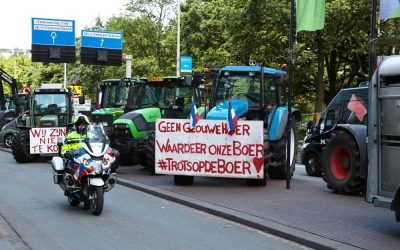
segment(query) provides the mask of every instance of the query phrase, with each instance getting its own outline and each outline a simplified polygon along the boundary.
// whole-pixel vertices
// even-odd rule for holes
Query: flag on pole
[[[379,19],[382,20],[400,17],[400,0],[381,0],[380,3],[380,8]]]
[[[235,133],[237,124],[238,123],[238,119],[236,115],[234,110],[231,105],[231,103],[229,100],[228,105],[228,129],[229,129],[228,133],[229,135],[233,135]]]
[[[325,20],[325,0],[296,0],[296,33],[302,30],[309,31],[314,31],[319,30],[324,28]]]
[[[192,101],[191,109],[190,114],[190,128],[194,128],[197,124],[200,119],[200,116],[197,109],[196,105],[194,101]]]

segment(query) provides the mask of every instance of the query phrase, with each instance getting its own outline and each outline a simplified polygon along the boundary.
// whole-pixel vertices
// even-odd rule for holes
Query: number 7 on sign
[[[104,39],[99,40],[102,41],[100,43],[100,47],[102,47],[104,42]]]

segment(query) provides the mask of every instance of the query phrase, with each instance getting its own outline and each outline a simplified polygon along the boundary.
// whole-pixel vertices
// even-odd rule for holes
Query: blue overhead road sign
[[[82,30],[81,35],[81,47],[95,48],[108,49],[122,50],[122,32],[118,32],[100,31]]]
[[[75,20],[60,20],[52,19],[32,18],[32,44],[39,45],[62,46],[75,46]]]
[[[192,57],[190,56],[181,56],[180,61],[180,69],[181,67],[180,71],[183,72],[192,72]]]

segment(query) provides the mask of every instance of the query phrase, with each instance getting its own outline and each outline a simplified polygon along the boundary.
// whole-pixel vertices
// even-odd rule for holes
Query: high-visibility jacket
[[[78,149],[83,148],[82,143],[87,137],[88,139],[88,134],[86,133],[81,134],[76,131],[73,131],[66,135],[66,137],[64,143],[61,148],[61,156],[63,157],[66,152],[69,151],[73,151]]]

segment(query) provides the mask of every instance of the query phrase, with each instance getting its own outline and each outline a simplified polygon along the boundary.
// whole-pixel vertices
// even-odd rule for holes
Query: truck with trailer
[[[322,154],[323,178],[329,189],[338,194],[365,194],[366,201],[378,206],[388,208],[395,212],[396,221],[400,222],[400,172],[398,166],[400,147],[400,129],[399,125],[400,115],[400,56],[394,55],[392,56],[382,57],[375,72],[370,80],[368,98],[368,111],[364,109],[359,103],[354,105],[356,116],[362,117],[367,115],[367,125],[359,124],[335,124]]]

